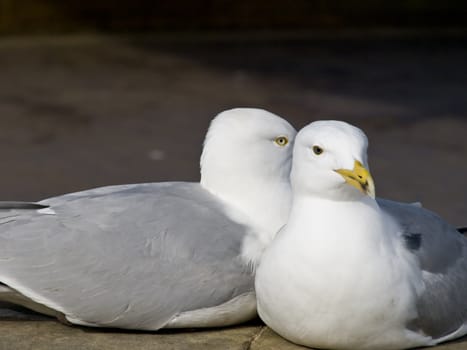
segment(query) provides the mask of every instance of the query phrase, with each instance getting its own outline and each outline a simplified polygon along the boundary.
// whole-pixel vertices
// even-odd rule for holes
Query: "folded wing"
[[[0,281],[30,299],[62,313],[72,322],[97,326],[155,330],[162,327],[179,313],[212,307],[225,303],[243,294],[253,292],[253,272],[239,259],[243,240],[248,229],[225,216],[223,205],[196,183],[162,183],[118,186],[113,186],[56,197],[38,203],[50,207],[46,214],[36,207],[0,207]]]

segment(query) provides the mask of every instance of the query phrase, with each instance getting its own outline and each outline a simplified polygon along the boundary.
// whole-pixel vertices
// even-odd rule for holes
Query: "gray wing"
[[[403,229],[403,234],[400,238],[404,240],[405,245],[417,258],[423,273],[423,278],[426,288],[417,302],[418,318],[409,325],[412,329],[420,330],[435,339],[446,336],[454,332],[467,323],[467,238],[435,214],[425,209],[407,204],[378,199],[379,206],[397,220]]]
[[[45,214],[35,210],[0,210],[0,281],[31,299],[63,313],[67,318],[101,326],[142,329],[157,329],[162,327],[175,315],[187,311],[217,306],[254,289],[252,270],[243,264],[239,256],[246,228],[230,220],[224,213],[222,205],[198,184],[188,183],[159,183],[108,187],[53,198],[41,202],[54,212]]]

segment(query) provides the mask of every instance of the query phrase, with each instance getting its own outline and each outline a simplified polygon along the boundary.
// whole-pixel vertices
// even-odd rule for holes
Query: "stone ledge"
[[[40,350],[115,350],[119,349],[152,350],[162,349],[167,350],[212,350],[216,349],[235,350],[266,350],[271,349],[292,350],[307,349],[304,347],[295,345],[284,339],[265,326],[259,320],[241,326],[219,329],[176,331],[161,331],[156,333],[106,329],[98,329],[82,327],[72,327],[64,325],[54,320],[35,315],[15,314],[0,309],[0,350],[25,350],[29,349]],[[467,336],[457,341],[445,344],[434,348],[442,350],[467,350]]]

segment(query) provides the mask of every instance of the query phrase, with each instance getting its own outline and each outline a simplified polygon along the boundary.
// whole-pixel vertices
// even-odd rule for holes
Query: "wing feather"
[[[379,206],[398,221],[403,230],[401,237],[407,241],[407,237],[418,237],[419,244],[406,244],[406,246],[418,260],[422,273],[424,285],[424,289],[417,302],[418,317],[408,325],[411,329],[419,330],[435,339],[440,339],[464,327],[467,322],[467,238],[456,229],[448,224],[437,215],[425,209],[406,204],[383,200],[378,200]]]
[[[175,315],[182,312],[219,305],[253,289],[253,273],[240,258],[241,245],[248,228],[234,222],[226,216],[222,205],[198,184],[178,183],[115,186],[56,197],[39,203],[53,209],[56,215],[44,215],[36,211],[9,211],[10,220],[0,226],[0,281],[35,301],[62,312],[70,319],[101,326],[143,329],[159,329]]]

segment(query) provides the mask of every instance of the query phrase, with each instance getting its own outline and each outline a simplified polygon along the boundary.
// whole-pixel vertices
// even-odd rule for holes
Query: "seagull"
[[[220,113],[211,123],[205,139],[201,160],[201,179],[199,183],[179,182],[145,183],[103,187],[49,198],[36,203],[4,202],[0,204],[0,301],[23,306],[75,325],[145,330],[174,328],[220,327],[242,322],[256,317],[256,303],[254,289],[254,268],[267,245],[287,219],[291,201],[289,176],[293,141],[296,131],[287,121],[263,109],[237,108]]]
[[[332,349],[403,349],[422,346],[432,346],[467,334],[467,238],[435,214],[419,206],[384,200],[375,201],[375,185],[369,170],[367,158],[367,138],[360,129],[341,121],[316,121],[303,128],[295,139],[291,177],[293,196],[291,211],[288,221],[265,251],[257,269],[255,281],[259,315],[266,324],[285,338],[295,343],[315,348]]]

